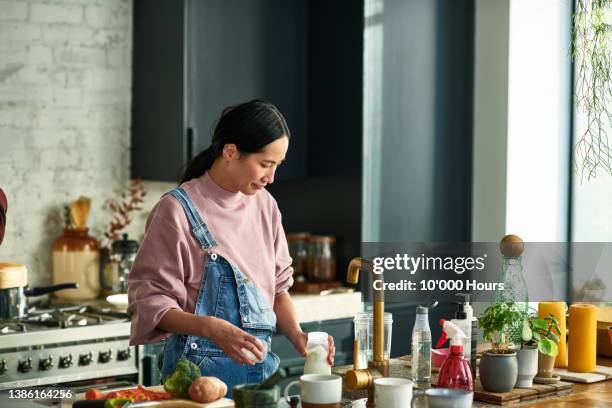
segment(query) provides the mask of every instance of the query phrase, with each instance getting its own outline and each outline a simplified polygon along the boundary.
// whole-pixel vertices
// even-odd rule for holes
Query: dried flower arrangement
[[[107,203],[107,207],[111,210],[113,217],[104,232],[104,237],[109,243],[120,238],[120,234],[133,220],[132,216],[133,212],[142,210],[142,204],[146,195],[146,191],[141,179],[130,180],[129,186],[121,193],[120,199],[110,199]]]

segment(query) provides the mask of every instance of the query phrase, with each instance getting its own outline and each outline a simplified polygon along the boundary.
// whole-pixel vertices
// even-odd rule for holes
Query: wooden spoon
[[[91,201],[89,198],[81,196],[79,199],[71,203],[70,206],[71,217],[74,225],[76,229],[82,229],[86,227],[90,207]]]

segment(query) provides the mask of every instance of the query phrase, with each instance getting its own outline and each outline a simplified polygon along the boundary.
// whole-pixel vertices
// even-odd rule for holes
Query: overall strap
[[[188,219],[192,233],[205,250],[217,245],[208,228],[202,219],[198,211],[186,191],[180,187],[176,187],[168,193],[175,197],[183,207]]]

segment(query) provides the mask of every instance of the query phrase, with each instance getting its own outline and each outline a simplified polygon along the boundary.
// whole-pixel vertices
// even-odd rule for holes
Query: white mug
[[[386,377],[382,378],[378,378],[374,380],[374,388],[375,406],[387,408],[403,408],[410,407],[411,405],[413,390],[413,381],[403,378]]]
[[[340,404],[342,397],[342,377],[335,375],[313,374],[305,374],[300,377],[299,381],[293,381],[287,385],[284,392],[285,400],[289,401],[289,391],[292,386],[299,384],[300,388],[300,397],[303,407],[333,404]]]

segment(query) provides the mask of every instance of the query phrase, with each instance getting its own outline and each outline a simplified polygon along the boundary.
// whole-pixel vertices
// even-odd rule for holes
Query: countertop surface
[[[360,292],[355,292],[351,293],[332,293],[327,295],[311,294],[291,294],[298,318],[299,323],[304,323],[345,318],[352,318],[363,309]],[[80,303],[100,308],[111,308],[118,311],[126,312],[126,307],[118,307],[108,302],[103,298],[87,301],[80,301]]]
[[[509,406],[518,406],[528,408],[574,408],[585,407],[600,408],[612,406],[612,380],[608,380],[597,383],[589,384],[574,383],[572,393],[568,395],[557,397],[544,398],[535,402],[530,402],[514,404]],[[7,406],[18,408],[40,408],[43,406],[32,401],[22,400],[15,400],[7,401],[0,397],[0,406],[5,406],[4,403],[11,403]],[[597,365],[612,366],[612,358],[598,358]],[[488,404],[477,401],[472,406],[481,407],[499,407],[499,405]],[[352,367],[349,366],[334,367],[334,372],[341,374]],[[399,369],[399,365],[405,365],[405,360],[392,359],[393,366],[396,366],[395,370]],[[286,408],[290,406],[281,399],[278,405],[279,408]],[[399,373],[391,371],[396,375]]]
[[[572,394],[556,397],[543,398],[534,402],[525,402],[508,405],[509,406],[552,408],[567,408],[590,407],[596,408],[612,407],[612,379],[590,384],[577,383],[573,383]],[[406,361],[402,359],[391,359],[390,364],[391,376],[410,378],[410,367],[406,367]],[[612,358],[598,357],[597,362],[598,365],[612,367]],[[333,373],[342,375],[353,366],[339,366],[333,368]],[[500,407],[500,405],[491,404],[478,401],[474,401],[473,406],[478,407]],[[365,391],[357,394],[350,394],[349,398],[355,398],[365,396]]]

